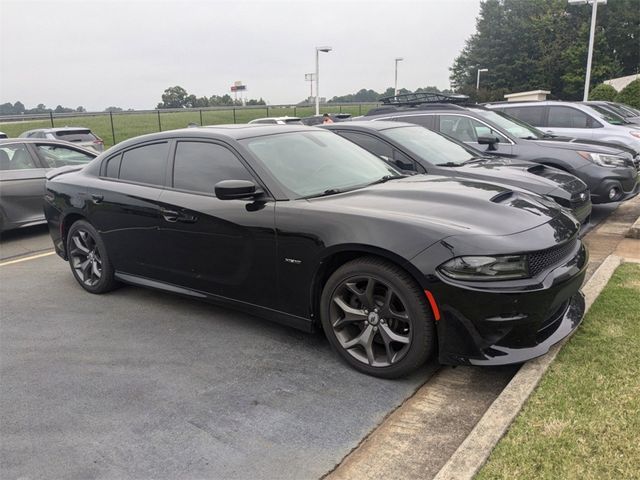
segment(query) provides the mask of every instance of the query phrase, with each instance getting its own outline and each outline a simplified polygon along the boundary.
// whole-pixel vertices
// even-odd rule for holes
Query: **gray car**
[[[89,148],[101,153],[104,149],[104,143],[102,139],[93,133],[89,128],[79,127],[62,127],[58,128],[43,128],[30,130],[22,133],[18,138],[31,138],[40,139],[59,140],[73,143],[85,148]]]
[[[95,151],[76,146],[65,142],[50,140],[18,139],[1,139],[0,144],[0,232],[12,229],[34,225],[45,221],[43,209],[43,196],[45,192],[45,174],[49,169],[70,165],[78,165],[87,163],[98,155]]]
[[[539,163],[560,169],[573,174],[587,184],[591,193],[591,200],[594,204],[625,200],[638,194],[640,187],[638,172],[640,168],[640,155],[635,161],[630,153],[614,146],[587,144],[582,142],[558,139],[506,114],[480,106],[465,107],[460,105],[439,103],[414,104],[412,100],[407,106],[399,102],[374,109],[361,118],[365,120],[390,120],[414,123],[444,134],[463,142],[487,154]]]
[[[601,106],[594,104],[588,104],[557,101],[542,101],[538,102],[515,102],[491,104],[485,105],[489,108],[504,112],[522,121],[539,128],[547,133],[580,139],[593,140],[631,148],[635,151],[636,155],[640,155],[640,125],[629,122],[620,116]]]

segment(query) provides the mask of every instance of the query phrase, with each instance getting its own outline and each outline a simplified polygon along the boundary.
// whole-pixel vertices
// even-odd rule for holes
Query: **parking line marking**
[[[48,256],[55,254],[55,251],[51,251],[49,252],[43,253],[13,260],[8,261],[4,262],[0,262],[0,267],[9,265],[26,261],[32,260],[43,257]]]

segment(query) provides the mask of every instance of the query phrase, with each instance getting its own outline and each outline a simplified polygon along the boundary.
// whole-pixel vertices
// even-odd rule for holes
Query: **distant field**
[[[267,110],[266,108],[247,109],[239,108],[235,109],[235,123],[233,110],[202,110],[202,119],[198,110],[192,110],[181,112],[160,112],[160,122],[162,131],[186,127],[190,122],[205,125],[236,123],[245,123],[253,119],[267,116]],[[157,113],[145,113],[123,112],[113,114],[113,124],[116,143],[140,135],[160,131]],[[114,144],[109,114],[104,115],[68,117],[54,118],[54,127],[73,126],[79,126],[89,128],[105,141],[105,146],[109,147]],[[17,137],[23,132],[31,129],[51,127],[50,119],[46,118],[41,120],[0,123],[0,130],[12,137]],[[296,116],[303,117],[313,115],[315,111],[314,107],[269,107],[268,116]],[[349,113],[355,116],[365,113],[376,105],[353,105],[345,106],[321,107],[321,113],[334,113],[338,112]]]

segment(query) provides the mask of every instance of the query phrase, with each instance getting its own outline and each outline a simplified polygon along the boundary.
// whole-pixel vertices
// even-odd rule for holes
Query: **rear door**
[[[38,159],[33,157],[24,143],[3,143],[0,147],[0,211],[2,228],[35,222],[44,220],[43,204],[45,169]]]
[[[586,113],[578,109],[567,106],[553,105],[548,105],[548,118],[547,123],[543,130],[549,133],[577,138],[590,139],[594,138],[594,129],[604,127],[601,123]]]
[[[87,177],[87,209],[90,222],[101,232],[114,267],[120,272],[152,278],[158,278],[158,269],[166,254],[157,241],[160,218],[159,196],[165,186],[168,159],[171,145],[170,141],[157,141],[135,146],[105,159],[102,163],[100,177]]]
[[[277,285],[275,258],[276,251],[275,202],[266,195],[259,200],[221,200],[215,197],[214,185],[223,180],[249,180],[259,185],[259,180],[231,146],[219,142],[200,140],[185,140],[176,142],[174,160],[169,176],[169,186],[161,195],[160,243],[165,253],[162,265],[162,281],[232,299],[276,307]]]

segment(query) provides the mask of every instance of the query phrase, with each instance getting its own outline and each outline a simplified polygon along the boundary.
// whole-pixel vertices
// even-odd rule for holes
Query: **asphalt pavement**
[[[423,440],[433,447],[433,469],[445,461],[518,369],[464,368],[455,382],[428,381],[439,367],[433,362],[408,379],[388,381],[362,375],[349,368],[332,353],[324,336],[301,333],[245,314],[188,299],[134,287],[124,287],[101,297],[88,294],[75,283],[67,264],[53,254],[30,259],[24,255],[51,252],[51,243],[45,226],[4,233],[0,247],[0,478],[116,478],[315,479],[329,472],[391,413],[425,383],[434,400],[429,403],[429,425]],[[601,223],[618,205],[595,206],[591,225]],[[394,427],[393,435],[401,438],[406,424]]]

